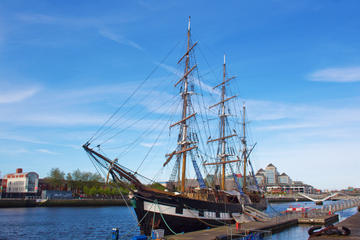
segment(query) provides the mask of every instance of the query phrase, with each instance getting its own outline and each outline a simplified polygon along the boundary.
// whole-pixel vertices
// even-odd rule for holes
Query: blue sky
[[[138,162],[142,160],[159,133],[163,133],[146,162],[143,171],[146,176],[154,176],[164,161],[164,154],[172,148],[168,147],[167,128],[163,132],[163,126],[169,122],[166,112],[177,91],[172,87],[178,77],[174,71],[177,60],[184,53],[188,15],[192,16],[192,39],[199,42],[197,52],[202,81],[213,87],[220,79],[223,54],[227,54],[229,72],[237,76],[235,83],[240,102],[245,101],[248,108],[251,138],[258,143],[252,159],[256,168],[264,167],[270,162],[295,180],[301,180],[322,189],[333,189],[354,186],[358,187],[360,116],[360,32],[359,1],[288,1],[276,0],[270,1],[229,1],[223,3],[209,1],[76,1],[0,1],[0,170],[4,175],[21,166],[26,171],[36,171],[45,177],[52,167],[58,167],[67,172],[77,169],[96,171],[81,147],[149,73],[161,62],[160,67],[128,106],[129,114],[124,114],[122,121],[126,123],[147,115],[135,125],[127,128],[112,145],[125,145],[125,139],[137,136],[142,130],[149,130],[148,135],[134,145],[134,149],[120,160],[123,165],[136,168]],[[164,179],[170,169],[160,170],[159,179]],[[113,148],[109,154],[121,153],[124,149]],[[175,47],[164,63],[160,61]],[[148,95],[154,96],[153,100],[146,100]]]

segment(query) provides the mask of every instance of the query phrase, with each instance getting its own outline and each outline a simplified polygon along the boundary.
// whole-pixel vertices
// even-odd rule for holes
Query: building
[[[39,176],[37,173],[33,172],[29,172],[23,173],[23,169],[19,168],[17,170],[16,168],[16,173],[8,174],[3,177],[1,187],[2,185],[2,192],[7,193],[5,194],[19,193],[23,194],[30,193],[34,194],[38,192],[38,186]]]
[[[258,185],[263,186],[266,184],[265,170],[261,168],[260,168],[256,174],[255,177]]]
[[[282,174],[278,176],[278,183],[281,185],[290,185],[292,184],[292,180],[291,179],[286,173],[282,173]]]
[[[255,176],[258,184],[263,189],[267,192],[276,193],[293,193],[297,192],[306,193],[314,193],[315,189],[311,185],[305,184],[300,181],[294,181],[285,173],[279,174],[278,170],[274,165],[270,163],[265,169],[259,169]]]
[[[266,179],[266,184],[269,185],[274,185],[278,183],[278,176],[279,174],[276,167],[272,164],[270,163],[265,169],[265,174],[264,172]]]

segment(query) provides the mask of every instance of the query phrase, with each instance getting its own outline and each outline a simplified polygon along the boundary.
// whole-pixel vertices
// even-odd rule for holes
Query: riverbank
[[[86,199],[52,200],[46,200],[37,202],[36,200],[13,199],[0,199],[0,208],[8,208],[31,207],[91,207],[114,206],[125,206],[130,203],[121,199]]]
[[[130,204],[128,200],[126,202],[122,199],[78,199],[46,200],[37,202],[36,200],[14,199],[0,199],[0,208],[6,208],[29,207],[89,207],[112,206],[126,206],[126,204]],[[269,203],[293,202],[299,202],[308,201],[304,198],[300,198],[296,199],[291,197],[284,197],[278,198],[280,197],[272,198],[271,197],[267,199]]]

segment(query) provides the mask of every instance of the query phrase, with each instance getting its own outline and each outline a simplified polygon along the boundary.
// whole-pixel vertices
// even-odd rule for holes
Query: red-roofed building
[[[8,174],[3,177],[1,187],[2,185],[2,192],[7,193],[37,193],[38,191],[38,186],[39,176],[37,173],[33,172],[23,172],[21,168],[17,168],[19,169],[16,169],[16,173]]]

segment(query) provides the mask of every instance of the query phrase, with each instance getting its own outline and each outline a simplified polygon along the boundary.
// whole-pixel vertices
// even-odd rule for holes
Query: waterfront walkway
[[[336,226],[339,228],[340,228],[343,226],[348,228],[351,230],[351,234],[348,236],[325,236],[311,237],[308,239],[313,240],[336,240],[340,239],[349,240],[360,240],[360,212],[359,212],[354,215],[335,225]]]
[[[206,240],[223,239],[227,239],[228,236],[237,237],[245,236],[250,233],[255,232],[262,232],[269,235],[297,225],[299,224],[299,219],[303,219],[301,223],[317,223],[321,224],[335,222],[338,220],[338,215],[326,215],[313,217],[309,218],[310,217],[305,218],[302,214],[293,214],[279,217],[275,217],[268,221],[264,222],[250,222],[241,224],[240,228],[241,229],[237,230],[235,225],[225,226],[182,234],[169,236],[165,239],[172,240]]]
[[[224,226],[182,234],[167,236],[166,239],[171,240],[218,240],[227,239],[230,237],[241,237],[254,232],[262,232],[270,234],[279,232],[287,228],[295,226],[299,224],[315,224],[324,225],[338,221],[338,215],[332,213],[360,205],[360,198],[354,198],[342,202],[324,206],[321,208],[316,208],[309,211],[295,212],[283,214],[280,216],[276,216],[267,221],[262,222],[254,221],[241,224],[238,230],[235,225]],[[354,234],[351,234],[355,237],[360,230],[360,215],[357,214],[349,218],[354,220],[349,220],[344,224],[348,224],[350,228],[354,228]],[[360,238],[353,238],[346,237],[347,240],[360,239]],[[332,239],[340,239],[340,237],[335,238],[329,238]],[[321,238],[313,238],[317,240]],[[329,239],[328,237],[323,239]]]

